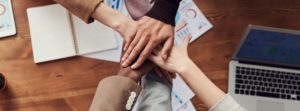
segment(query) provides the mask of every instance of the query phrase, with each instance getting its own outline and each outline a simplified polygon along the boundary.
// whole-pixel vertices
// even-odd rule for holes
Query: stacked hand
[[[144,17],[137,21],[136,20],[137,25],[134,25],[134,29],[138,30],[136,31],[130,29],[132,28],[126,28],[130,30],[128,31],[130,36],[126,36],[128,33],[122,34],[125,40],[125,44],[124,49],[125,53],[123,57],[122,58],[122,66],[127,68],[123,69],[125,70],[132,71],[138,71],[145,68],[145,64],[149,64],[147,63],[143,64],[151,53],[152,53],[155,48],[157,48],[163,44],[161,56],[161,58],[167,59],[171,49],[172,49],[174,41],[174,27],[170,25],[164,23],[152,18],[145,16]],[[176,77],[175,74],[170,73],[155,66],[155,70],[157,74],[161,77],[165,77],[169,82],[172,82],[172,79]],[[133,65],[129,68],[128,67],[134,61]],[[134,79],[136,79],[136,77],[127,76]],[[131,35],[136,32],[135,36]],[[138,69],[136,70],[130,70],[132,69]],[[140,78],[141,76],[137,77]],[[138,74],[141,75],[143,74]]]
[[[162,52],[161,56],[165,59],[167,58],[169,53],[173,46],[174,40],[174,27],[170,25],[149,17],[145,16],[143,17],[137,21],[137,30],[134,38],[130,38],[126,44],[125,43],[124,50],[126,51],[123,57],[122,58],[122,65],[123,67],[127,67],[132,64],[134,64],[130,67],[133,69],[139,68],[156,47],[162,44],[163,44]],[[126,28],[130,30],[131,27]],[[133,62],[136,60],[135,64]]]
[[[163,59],[167,59],[171,49],[172,49],[174,41],[174,28],[172,25],[166,24],[158,20],[151,18],[147,16],[142,17],[139,21],[135,21],[127,17],[103,4],[100,5],[93,14],[93,17],[97,20],[110,27],[120,33],[123,38],[125,42],[124,51],[126,52],[122,58],[122,66],[125,67],[132,66],[129,68],[135,69],[139,69],[140,67],[151,53],[152,53],[154,49],[163,44],[162,48],[162,53],[160,54]],[[125,71],[125,69],[130,70],[126,68],[122,70]],[[165,70],[160,72],[166,72]]]
[[[158,48],[154,50],[154,54],[151,54],[148,58],[157,65],[163,69],[164,69],[170,72],[176,73],[180,73],[187,69],[188,64],[189,64],[192,62],[188,55],[187,47],[188,47],[189,42],[191,38],[190,35],[189,37],[185,37],[183,43],[179,46],[174,46],[171,51],[170,56],[165,60],[161,57],[162,53],[162,49],[158,47]]]

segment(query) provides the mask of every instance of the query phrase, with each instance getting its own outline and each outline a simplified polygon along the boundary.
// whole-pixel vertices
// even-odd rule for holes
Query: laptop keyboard
[[[244,67],[237,66],[236,69],[236,76],[235,93],[238,94],[245,95],[258,96],[276,98],[277,98],[300,101],[300,74],[287,72],[278,71],[270,70],[259,69]]]

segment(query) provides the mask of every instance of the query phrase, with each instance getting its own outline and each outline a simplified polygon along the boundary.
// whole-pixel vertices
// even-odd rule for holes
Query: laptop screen
[[[291,34],[287,33],[277,32],[255,29],[250,29],[245,40],[240,49],[237,53],[236,58],[240,60],[247,60],[271,64],[276,64],[292,66],[300,66],[300,35]]]

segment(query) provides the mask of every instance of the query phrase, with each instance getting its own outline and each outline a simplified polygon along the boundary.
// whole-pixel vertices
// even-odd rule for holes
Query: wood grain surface
[[[27,16],[26,9],[30,7],[46,5],[55,3],[51,0],[12,0],[17,29],[17,35],[8,38],[0,39],[0,72],[4,74],[8,81],[8,85],[5,91],[0,92],[0,111],[87,111],[90,105],[98,83],[103,78],[116,74],[119,68],[119,64],[110,62],[80,57],[75,57],[36,65],[33,60],[30,35]],[[195,0],[195,2],[214,26],[211,30],[193,43],[189,48],[191,58],[195,61],[198,66],[202,69],[213,82],[223,90],[227,92],[228,72],[228,64],[232,55],[239,43],[241,36],[248,25],[251,24],[300,30],[300,0]],[[208,109],[196,98],[192,99],[197,111],[207,111]]]

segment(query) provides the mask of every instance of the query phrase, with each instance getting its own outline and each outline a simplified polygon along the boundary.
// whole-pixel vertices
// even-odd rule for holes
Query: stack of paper
[[[27,11],[30,29],[32,44],[34,59],[35,63],[40,63],[69,57],[91,53],[104,51],[115,48],[117,44],[114,37],[114,32],[109,28],[102,24],[98,22],[87,24],[75,16],[69,14],[69,13],[65,8],[57,4],[53,4],[55,5],[50,5],[38,7],[28,8]]]

